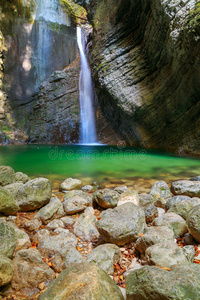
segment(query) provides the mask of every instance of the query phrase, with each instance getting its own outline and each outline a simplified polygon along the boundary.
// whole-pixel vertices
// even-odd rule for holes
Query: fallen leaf
[[[79,251],[83,251],[83,249],[79,247],[77,247],[78,252]]]
[[[141,233],[140,236],[141,237],[145,234]]]
[[[51,261],[47,263],[49,267],[52,267],[52,262]]]
[[[195,263],[200,264],[200,261],[196,260],[192,261]]]

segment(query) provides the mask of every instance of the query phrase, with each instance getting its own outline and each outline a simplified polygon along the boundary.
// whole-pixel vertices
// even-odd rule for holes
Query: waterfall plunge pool
[[[188,179],[193,176],[200,175],[200,160],[196,158],[186,157],[180,156],[159,151],[142,149],[131,147],[118,146],[96,145],[91,146],[83,145],[18,145],[16,146],[0,146],[0,165],[7,165],[12,167],[16,172],[20,171],[25,173],[32,178],[40,176],[48,178],[54,183],[54,187],[58,186],[60,182],[69,177],[79,178],[83,180],[83,184],[90,184],[95,181],[101,182],[108,187],[112,187],[123,184],[137,188],[139,192],[145,192],[145,189],[149,189],[152,183],[157,180],[165,180],[169,183],[174,180],[181,179]]]

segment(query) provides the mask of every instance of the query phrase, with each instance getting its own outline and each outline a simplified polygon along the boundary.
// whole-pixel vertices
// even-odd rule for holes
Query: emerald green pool
[[[67,177],[84,178],[84,182],[87,183],[97,180],[101,182],[106,182],[116,180],[127,180],[136,178],[173,180],[181,178],[182,179],[197,175],[200,175],[200,160],[196,158],[184,157],[157,151],[153,151],[138,149],[131,147],[103,146],[99,146],[65,145],[61,146],[49,145],[20,145],[16,146],[0,146],[0,165],[10,165],[16,172],[21,171],[27,174],[31,177],[41,176],[46,177],[52,180],[60,181],[66,179]]]

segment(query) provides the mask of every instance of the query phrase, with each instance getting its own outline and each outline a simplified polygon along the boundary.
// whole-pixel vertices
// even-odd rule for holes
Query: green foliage
[[[14,16],[17,16],[24,17],[29,20],[31,20],[31,13],[35,5],[35,1],[33,0],[27,0],[26,2],[26,6],[23,0],[14,0],[10,1],[6,0],[1,0],[2,4],[1,2],[2,11],[7,13],[7,14],[9,13]]]
[[[199,0],[196,4],[194,9],[190,11],[185,20],[184,24],[184,28],[189,32],[194,33],[200,35],[200,2]]]
[[[70,16],[71,16],[72,20],[73,23],[77,24],[82,23],[87,20],[87,13],[85,9],[81,6],[77,4],[72,0],[60,0],[60,2],[67,11]]]

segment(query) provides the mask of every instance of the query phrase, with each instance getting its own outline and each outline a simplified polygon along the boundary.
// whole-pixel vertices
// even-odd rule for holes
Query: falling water
[[[79,94],[80,108],[81,130],[81,142],[84,144],[89,144],[96,143],[96,132],[94,112],[93,103],[93,91],[92,84],[91,73],[87,60],[85,53],[85,46],[84,41],[82,36],[82,32],[80,27],[77,27],[77,41],[80,53],[81,64],[81,68],[79,82]]]

